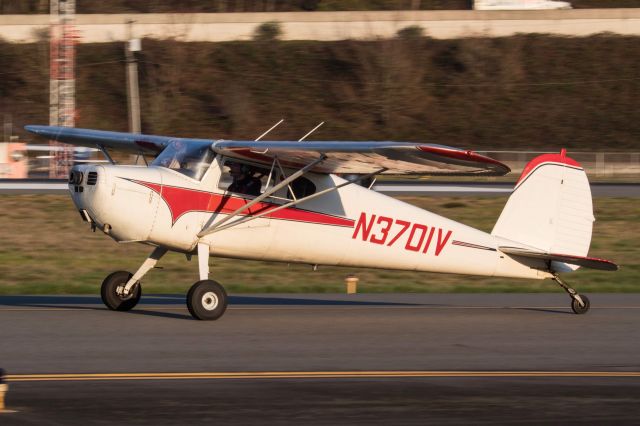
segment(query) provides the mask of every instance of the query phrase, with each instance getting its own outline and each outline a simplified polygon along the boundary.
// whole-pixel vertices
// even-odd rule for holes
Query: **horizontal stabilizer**
[[[560,262],[598,270],[613,271],[617,270],[618,266],[613,262],[606,260],[597,258],[560,254],[540,252],[517,247],[501,246],[500,245],[499,250],[504,253],[510,255],[515,255],[530,258],[542,259],[552,261]]]

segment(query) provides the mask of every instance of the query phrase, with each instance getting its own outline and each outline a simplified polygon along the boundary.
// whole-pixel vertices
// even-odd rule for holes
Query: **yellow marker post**
[[[348,294],[353,294],[357,293],[357,284],[359,280],[355,275],[348,275],[345,280],[347,293]]]
[[[3,369],[0,369],[0,413],[4,412],[5,410],[5,395],[8,390],[8,386],[5,382],[5,374]]]
[[[4,410],[5,412],[5,395],[8,389],[8,385],[6,384],[0,384],[0,412],[1,414]]]

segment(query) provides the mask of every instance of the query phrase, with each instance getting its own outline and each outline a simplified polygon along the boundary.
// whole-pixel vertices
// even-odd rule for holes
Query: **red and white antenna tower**
[[[75,127],[75,46],[78,37],[73,24],[75,17],[76,0],[50,0],[51,31],[50,36],[50,126],[60,126]],[[73,147],[50,140],[50,145],[57,148],[52,150],[50,164],[50,178],[66,178],[73,161]]]

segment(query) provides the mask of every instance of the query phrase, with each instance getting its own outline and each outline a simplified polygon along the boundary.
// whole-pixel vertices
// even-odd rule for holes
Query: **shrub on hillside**
[[[257,27],[254,33],[253,39],[257,41],[271,41],[279,39],[282,34],[282,31],[280,23],[275,21],[270,21],[262,24]]]
[[[396,35],[400,38],[405,39],[412,39],[419,38],[424,36],[424,29],[420,26],[416,25],[412,25],[403,28],[397,31]]]

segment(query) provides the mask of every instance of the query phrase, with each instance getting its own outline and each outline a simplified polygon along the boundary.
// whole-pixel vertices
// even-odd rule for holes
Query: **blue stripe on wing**
[[[74,145],[87,146],[92,146],[101,145],[108,148],[139,153],[157,154],[163,150],[169,143],[175,140],[203,142],[211,142],[213,141],[202,139],[176,138],[177,137],[150,135],[129,133],[67,127],[36,125],[28,125],[24,128],[30,132],[48,139]]]

